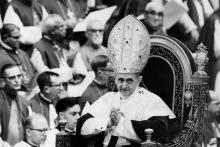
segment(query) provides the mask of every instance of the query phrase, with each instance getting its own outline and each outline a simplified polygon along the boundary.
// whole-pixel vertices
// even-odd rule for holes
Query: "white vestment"
[[[112,131],[106,135],[105,139],[104,144],[108,144],[109,140],[108,138],[109,134],[116,136],[120,136],[118,140],[126,140],[126,138],[133,139],[131,140],[141,141],[135,132],[132,126],[131,120],[141,121],[146,120],[154,116],[169,116],[170,119],[175,118],[175,115],[160,97],[143,88],[138,87],[134,93],[126,99],[122,99],[121,93],[117,92],[110,92],[101,97],[86,110],[83,110],[95,117],[90,119],[86,120],[82,127],[81,132],[82,135],[90,135],[98,133],[102,131],[107,131],[107,125],[110,119],[110,114],[112,109],[119,109],[123,116],[120,120],[118,126]],[[127,144],[123,141],[121,141],[121,145]]]
[[[15,144],[15,146],[13,147],[34,147],[32,145],[24,141],[20,141],[19,143]],[[39,147],[45,147],[41,145],[40,145]]]
[[[22,141],[18,143],[13,147],[32,147],[32,146],[24,141]]]

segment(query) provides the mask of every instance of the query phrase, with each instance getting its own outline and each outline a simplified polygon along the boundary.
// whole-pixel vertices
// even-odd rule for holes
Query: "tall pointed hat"
[[[138,19],[131,15],[128,15],[117,23],[112,30],[109,36],[108,43],[108,51],[109,57],[115,72],[118,73],[141,73],[147,62],[149,57],[150,51],[150,39],[149,34],[146,28],[145,27]]]

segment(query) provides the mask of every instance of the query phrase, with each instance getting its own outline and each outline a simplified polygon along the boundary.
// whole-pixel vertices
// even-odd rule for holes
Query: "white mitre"
[[[146,28],[145,27],[138,19],[131,15],[128,15],[117,23],[114,27],[110,33],[108,41],[108,51],[109,57],[115,72],[118,73],[141,73],[147,62],[149,57],[150,51],[150,39],[149,34]]]

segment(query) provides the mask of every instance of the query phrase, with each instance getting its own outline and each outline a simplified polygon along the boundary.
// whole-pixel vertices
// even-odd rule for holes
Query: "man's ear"
[[[97,71],[97,75],[100,75],[102,72],[102,70],[98,69]]]
[[[46,85],[43,89],[45,93],[50,93],[49,87],[47,86]]]
[[[58,115],[61,120],[64,119],[64,113],[63,112],[59,112],[59,114]]]
[[[30,129],[25,129],[25,132],[27,137],[31,136],[30,131]]]
[[[0,87],[3,88],[4,87],[6,83],[5,84],[5,79],[4,78],[0,78]]]

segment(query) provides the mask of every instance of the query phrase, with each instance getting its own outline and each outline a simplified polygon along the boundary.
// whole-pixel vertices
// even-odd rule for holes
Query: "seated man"
[[[25,139],[15,145],[14,147],[38,147],[42,145],[45,142],[46,138],[46,133],[48,130],[48,125],[47,121],[44,116],[43,116],[39,114],[35,114],[30,116],[26,119],[24,127],[25,127]]]
[[[89,137],[106,131],[102,146],[129,146],[133,147],[135,145],[140,146],[136,144],[146,140],[146,135],[144,132],[145,129],[150,128],[154,130],[152,140],[162,143],[168,142],[168,119],[175,118],[175,115],[159,96],[143,88],[139,87],[142,77],[140,74],[145,66],[149,57],[150,51],[150,41],[148,32],[141,22],[132,16],[128,16],[121,20],[113,29],[109,36],[108,45],[109,57],[116,75],[115,81],[117,86],[118,92],[109,92],[100,98],[87,110],[87,114],[83,115],[79,120],[78,124],[79,135]]]
[[[75,62],[74,60],[73,67],[75,71],[81,73],[85,73],[88,71],[92,71],[91,62],[97,55],[107,55],[107,49],[102,45],[103,39],[104,28],[104,24],[98,20],[93,20],[95,19],[91,20],[87,23],[85,35],[87,38],[87,42],[81,47],[79,51],[76,55]]]
[[[76,127],[77,122],[80,116],[81,109],[76,98],[70,97],[66,97],[68,98],[64,98],[58,101],[56,105],[56,111],[58,115],[58,121],[62,120],[66,120],[67,122],[65,128],[65,132],[70,135],[71,135],[71,145],[74,146],[77,144],[75,135]],[[61,130],[60,123],[56,128],[48,132],[47,137],[47,139],[44,145],[47,147],[47,145],[51,147],[55,147],[56,139],[56,134],[58,134]]]

